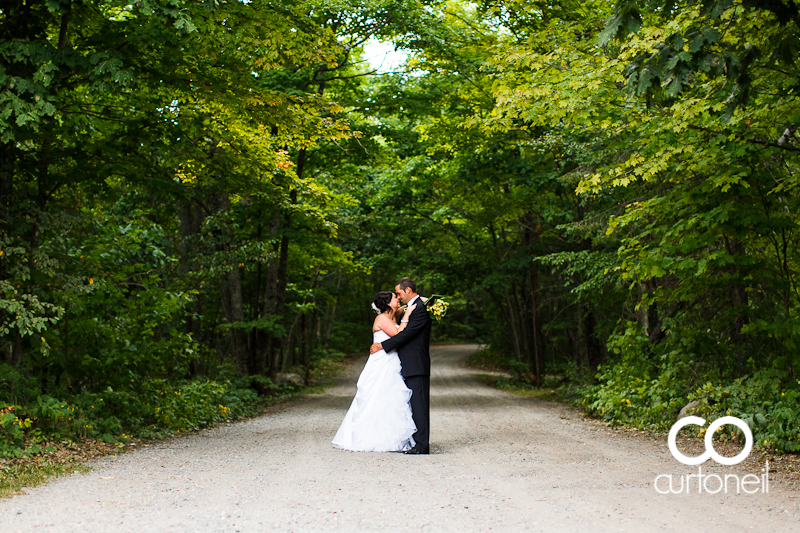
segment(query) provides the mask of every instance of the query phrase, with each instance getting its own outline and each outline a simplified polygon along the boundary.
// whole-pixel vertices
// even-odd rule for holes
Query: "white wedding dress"
[[[332,442],[338,448],[353,451],[406,451],[415,445],[412,436],[416,431],[409,402],[411,395],[411,390],[407,388],[401,374],[401,364],[396,351],[387,352],[380,350],[370,356],[357,382],[357,393],[343,421]],[[391,337],[380,329],[373,334],[373,342],[380,343]]]

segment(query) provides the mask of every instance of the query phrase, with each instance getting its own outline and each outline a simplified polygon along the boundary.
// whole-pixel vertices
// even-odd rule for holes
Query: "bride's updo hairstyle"
[[[372,307],[379,313],[385,312],[390,308],[389,304],[391,301],[394,293],[387,291],[380,291],[376,293],[374,298]]]

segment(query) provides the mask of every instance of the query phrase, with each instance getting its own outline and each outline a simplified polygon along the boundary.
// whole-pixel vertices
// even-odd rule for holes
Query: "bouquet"
[[[438,321],[442,320],[446,314],[449,304],[443,296],[433,295],[425,302],[426,308],[430,315]]]

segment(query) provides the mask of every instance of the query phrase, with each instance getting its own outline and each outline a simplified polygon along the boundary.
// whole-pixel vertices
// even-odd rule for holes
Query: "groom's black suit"
[[[425,454],[429,453],[430,384],[430,341],[432,321],[424,304],[419,300],[418,305],[409,317],[409,321],[405,329],[394,336],[381,343],[382,348],[387,352],[397,349],[401,365],[401,371],[407,387],[413,392],[410,401],[412,414],[417,430],[413,437],[420,452]]]

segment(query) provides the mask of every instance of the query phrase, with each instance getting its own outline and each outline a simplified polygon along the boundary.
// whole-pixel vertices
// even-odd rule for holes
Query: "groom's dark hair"
[[[399,286],[403,290],[410,288],[412,292],[417,293],[415,282],[411,278],[407,277],[403,277],[396,282],[396,286]]]

